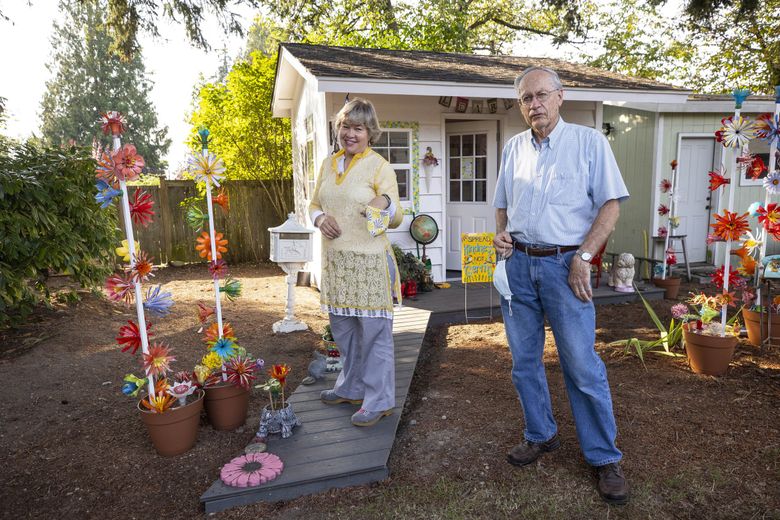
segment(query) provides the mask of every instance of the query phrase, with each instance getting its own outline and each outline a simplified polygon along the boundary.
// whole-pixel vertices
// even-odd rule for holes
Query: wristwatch
[[[386,194],[382,194],[381,196],[387,201],[388,208],[390,206],[392,202],[390,197]]]
[[[591,253],[579,249],[574,253],[578,256],[584,261],[588,263],[592,260],[593,256]]]

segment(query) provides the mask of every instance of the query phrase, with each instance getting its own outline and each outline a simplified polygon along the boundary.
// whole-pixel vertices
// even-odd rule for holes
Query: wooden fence
[[[282,224],[286,217],[277,215],[263,186],[263,182],[282,182],[278,181],[227,181],[222,184],[229,196],[230,208],[226,214],[218,205],[214,207],[216,232],[221,232],[228,241],[228,252],[222,255],[228,264],[244,262],[267,262],[269,258],[269,228]],[[154,202],[155,219],[146,228],[134,224],[135,236],[143,251],[149,252],[156,264],[172,261],[194,262],[203,261],[195,250],[196,238],[200,235],[186,223],[186,210],[181,204],[186,198],[199,196],[196,186],[193,181],[172,181],[160,180],[160,186],[146,186],[140,187],[151,194]],[[203,198],[198,206],[206,213],[206,202]],[[285,201],[285,208],[292,208],[294,203],[292,199]],[[129,186],[131,201],[136,187]],[[119,226],[123,225],[122,214],[119,210]],[[202,231],[208,231],[207,220]]]

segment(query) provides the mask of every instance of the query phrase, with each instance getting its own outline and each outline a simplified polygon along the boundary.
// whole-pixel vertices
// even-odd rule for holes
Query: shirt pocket
[[[549,204],[557,206],[575,206],[586,193],[583,192],[583,176],[574,170],[562,170],[554,173],[550,182],[550,193]]]

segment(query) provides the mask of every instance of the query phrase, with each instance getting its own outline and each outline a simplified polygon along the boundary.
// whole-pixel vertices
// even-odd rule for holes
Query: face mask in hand
[[[506,271],[506,260],[501,260],[497,261],[493,275],[493,284],[496,289],[507,302],[509,306],[509,315],[512,316],[511,300],[512,296],[512,292],[511,292]]]
[[[389,212],[387,210],[383,210],[370,206],[366,206],[365,210],[365,214],[367,222],[367,228],[372,237],[376,237],[384,233],[388,228],[390,220]]]

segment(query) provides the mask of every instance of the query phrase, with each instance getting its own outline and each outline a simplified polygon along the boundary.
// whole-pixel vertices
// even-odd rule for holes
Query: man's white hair
[[[552,78],[554,89],[563,89],[562,83],[556,71],[550,68],[546,67],[536,66],[531,67],[527,68],[515,78],[514,83],[515,90],[519,95],[519,90],[520,84],[524,77],[530,73],[536,71],[542,71],[548,74]]]

